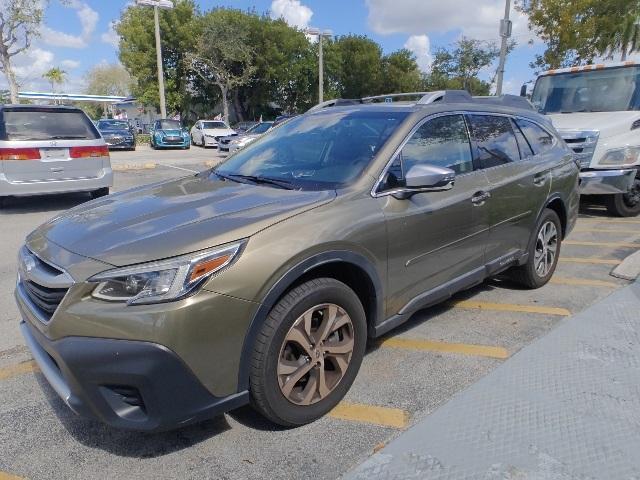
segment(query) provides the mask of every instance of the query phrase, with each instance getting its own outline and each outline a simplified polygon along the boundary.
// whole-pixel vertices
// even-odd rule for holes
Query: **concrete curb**
[[[620,265],[618,265],[609,275],[622,279],[632,281],[636,280],[640,274],[640,250],[625,258]]]

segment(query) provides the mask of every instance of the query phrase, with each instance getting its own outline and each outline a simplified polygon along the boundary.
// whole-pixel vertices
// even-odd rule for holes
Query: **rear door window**
[[[533,122],[521,119],[516,119],[516,123],[528,141],[536,155],[543,153],[553,146],[553,138],[551,134]]]
[[[472,138],[477,146],[479,164],[481,168],[490,168],[506,164],[520,160],[520,154],[516,137],[512,128],[510,119],[504,116],[486,115],[480,115],[474,114],[469,116]]]
[[[47,109],[36,109],[3,110],[2,129],[0,133],[0,139],[12,141],[81,140],[92,140],[101,138],[94,125],[82,111]]]

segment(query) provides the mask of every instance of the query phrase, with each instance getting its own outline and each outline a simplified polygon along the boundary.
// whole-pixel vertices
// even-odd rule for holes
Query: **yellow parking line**
[[[0,381],[4,380],[20,375],[32,372],[38,371],[39,369],[34,361],[27,361],[15,365],[7,366],[9,367],[0,368]]]
[[[567,316],[571,314],[571,312],[564,308],[527,305],[485,302],[472,300],[458,300],[451,302],[451,305],[457,308],[486,310],[528,313],[552,315]]]
[[[610,265],[619,265],[621,262],[621,260],[615,259],[592,258],[582,257],[565,257],[561,256],[559,260],[560,262],[569,263],[595,264]]]
[[[399,429],[403,429],[408,426],[409,416],[408,412],[400,409],[370,405],[345,402],[343,401],[338,404],[328,415],[333,418],[344,420],[385,426]]]
[[[640,224],[640,220],[634,219],[622,219],[600,218],[581,218],[577,221],[580,223],[593,223],[616,224]]]
[[[561,277],[553,276],[549,283],[554,284],[562,285],[581,286],[589,286],[609,288],[617,288],[619,285],[613,282],[604,281],[600,280],[596,280],[577,278]]]
[[[575,228],[572,232],[585,233],[609,233],[632,234],[640,234],[640,228],[635,230],[625,229],[601,229],[579,228]]]
[[[437,352],[452,353],[475,356],[481,356],[493,358],[504,359],[509,358],[509,353],[506,349],[499,347],[480,345],[451,343],[426,340],[409,339],[408,338],[390,338],[381,342],[379,345],[383,347],[416,350],[437,351]]]
[[[24,480],[23,477],[20,477],[6,472],[0,471],[0,480]]]
[[[616,242],[604,242],[582,241],[567,240],[563,242],[564,245],[583,246],[605,247],[616,248],[640,248],[640,243]]]

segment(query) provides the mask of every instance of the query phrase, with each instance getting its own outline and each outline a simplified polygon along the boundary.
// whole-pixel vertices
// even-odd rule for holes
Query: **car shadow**
[[[156,433],[150,433],[131,431],[114,428],[97,421],[78,416],[68,408],[51,387],[42,374],[38,373],[35,377],[53,411],[63,426],[75,440],[86,447],[100,449],[117,456],[143,459],[160,457],[186,449],[217,435],[231,428],[224,414],[220,416],[174,430]]]
[[[66,210],[91,200],[91,195],[88,193],[68,193],[66,194],[60,194],[42,195],[23,197],[8,197],[4,206],[0,211],[0,215],[7,214],[16,214],[39,213],[54,211],[61,211]]]

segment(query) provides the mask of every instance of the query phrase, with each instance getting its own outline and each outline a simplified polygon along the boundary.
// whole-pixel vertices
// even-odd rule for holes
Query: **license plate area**
[[[50,161],[54,160],[56,161],[65,160],[69,160],[69,148],[40,148],[41,158],[44,161]]]

